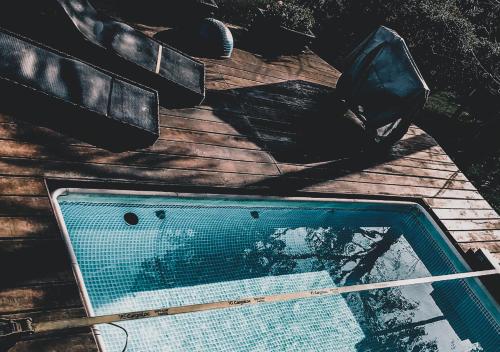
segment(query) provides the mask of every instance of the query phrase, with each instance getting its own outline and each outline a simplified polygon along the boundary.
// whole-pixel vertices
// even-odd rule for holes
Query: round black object
[[[137,225],[139,221],[139,220],[138,216],[135,213],[129,212],[125,214],[124,217],[125,222],[130,225]]]
[[[220,21],[213,18],[204,18],[199,24],[197,36],[200,45],[204,50],[206,55],[216,57],[229,58],[232,53],[234,45],[234,40],[231,32],[227,26]]]
[[[250,213],[252,217],[252,218],[257,219],[259,218],[259,212],[257,211],[251,211]]]

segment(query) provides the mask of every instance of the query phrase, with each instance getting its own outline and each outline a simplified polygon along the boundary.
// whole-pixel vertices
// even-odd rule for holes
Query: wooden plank
[[[383,153],[372,155],[367,155],[363,161],[367,164],[373,164],[386,165],[384,164],[398,165],[438,170],[459,171],[457,167],[449,157],[444,156],[444,160],[442,157],[434,158],[432,154],[440,154],[435,152],[415,154],[422,151],[428,152],[426,150],[429,144],[423,145],[420,142],[421,136],[416,137],[408,134],[403,136],[403,140],[411,141],[411,143],[404,148],[394,148],[387,153]],[[353,158],[352,162],[356,162],[356,158]],[[426,155],[430,155],[430,157],[426,159]]]
[[[457,220],[442,220],[443,224],[447,227],[448,230],[469,230],[467,231],[475,230],[500,230],[500,219],[497,215],[497,219],[479,219]]]
[[[220,134],[201,132],[187,131],[176,129],[172,129],[165,136],[152,147],[144,151],[150,151],[166,153],[171,153],[176,151],[168,148],[175,144],[179,150],[182,146],[189,149],[185,142],[199,145],[213,145],[225,147],[234,147],[245,150],[249,149],[254,150],[259,150],[260,148],[245,138]],[[0,124],[0,138],[8,140],[14,140],[29,142],[31,143],[36,142],[44,145],[46,149],[50,148],[52,152],[62,153],[61,144],[82,145],[88,146],[89,145],[75,140],[68,139],[56,133],[46,129],[27,125],[7,124]],[[270,161],[269,157],[265,158],[262,153],[246,152],[250,154],[244,158],[247,160],[256,161],[263,160]],[[237,155],[241,155],[243,152],[238,150],[233,152]],[[167,139],[171,136],[171,140]],[[177,143],[169,143],[172,141]]]
[[[253,142],[248,140],[247,136],[239,136],[215,133],[209,133],[165,127],[161,129],[160,140],[178,141],[202,144],[215,145],[247,149],[262,149]],[[67,137],[45,128],[41,128],[25,124],[0,124],[0,138],[34,142],[51,142],[53,143],[67,141]],[[70,139],[73,143],[77,140]]]
[[[8,140],[25,141],[33,143],[34,142],[39,142],[47,143],[47,145],[56,145],[64,143],[84,143],[78,141],[75,139],[65,136],[50,129],[33,125],[28,123],[21,119],[22,120],[6,123],[0,123],[0,138]]]
[[[254,116],[245,115],[241,112],[235,111],[231,108],[222,108],[219,110],[212,113],[212,119],[220,124],[228,126],[230,127],[218,129],[225,134],[240,136],[244,136],[254,138],[256,135],[254,129],[270,130],[276,132],[290,133],[291,125],[283,121],[277,121]],[[200,119],[196,119],[184,116],[178,117],[176,118],[180,119],[182,118],[192,120],[188,123],[192,126],[183,126],[179,128],[188,129],[194,131],[201,131],[209,133],[218,132],[213,126],[217,127],[213,121],[208,121]],[[188,125],[179,120],[172,123],[178,123],[178,125]],[[210,118],[210,115],[204,114],[203,118]],[[169,115],[165,115],[165,119],[171,118]]]
[[[435,139],[425,131],[423,130],[419,127],[413,124],[411,124],[408,128],[406,135],[410,136],[421,137],[421,140],[432,145],[439,146],[439,145]]]
[[[423,187],[403,186],[395,186],[379,184],[365,184],[340,181],[326,181],[303,186],[308,181],[299,180],[295,182],[301,185],[293,188],[297,188],[303,191],[330,193],[366,195],[383,195],[409,197],[437,197],[449,199],[472,200],[483,200],[482,196],[476,191],[451,190],[447,189],[441,192],[437,189]],[[295,180],[289,179],[290,180],[281,182],[289,182],[293,184]],[[290,184],[288,187],[292,188]]]
[[[218,116],[218,111],[227,109],[223,106],[216,108],[205,104],[203,105],[191,108],[187,108],[167,109],[160,106],[160,124],[165,125],[169,122],[165,121],[171,116],[183,117],[202,121],[217,122],[223,122],[225,121]],[[238,120],[242,119],[241,115],[234,113],[234,119]],[[227,110],[227,112],[231,112],[231,110]]]
[[[318,115],[321,111],[322,107],[318,104],[317,99],[325,96],[325,92],[315,97],[298,97],[299,94],[294,91],[285,93],[274,93],[270,91],[271,86],[254,87],[236,90],[239,101],[235,102],[228,101],[225,108],[241,111],[244,115],[257,117],[261,116],[271,120],[282,121],[288,123],[294,122],[298,119]],[[221,100],[229,94],[231,94],[234,101],[235,90],[220,92],[221,97],[210,97],[206,103],[216,108],[221,102],[212,100],[218,99]],[[271,87],[276,90],[278,85]],[[298,88],[296,92],[301,92]]]
[[[388,154],[395,158],[408,158],[413,160],[437,163],[451,164],[454,165],[450,158],[438,147],[422,143],[418,143],[410,137],[404,137],[407,139],[393,145]],[[304,142],[303,138],[299,139],[293,131],[289,132],[262,130],[255,128],[255,131],[259,138],[270,152],[274,153],[278,152],[283,158],[291,151],[304,150],[308,146]],[[377,157],[376,155],[370,155],[366,158],[372,158]],[[408,144],[402,145],[403,142],[409,142]],[[326,154],[326,150],[321,151]]]
[[[443,197],[444,198],[423,198],[429,206],[434,209],[479,209],[479,210],[483,209],[488,210],[492,208],[487,201],[483,199],[468,200],[464,199],[451,199]]]
[[[153,146],[144,150],[161,154],[168,154],[189,155],[205,157],[213,157],[228,160],[257,161],[255,162],[271,162],[271,159],[262,151],[251,151],[247,149],[225,149],[217,148],[213,146],[210,147],[206,144],[199,144],[191,138],[188,138],[188,142],[161,140],[157,141]],[[0,124],[0,138],[4,140],[11,140],[42,144],[46,148],[50,148],[54,151],[60,153],[65,145],[74,145],[96,148],[83,142],[67,137],[45,128],[33,126],[22,122],[14,123]],[[3,154],[8,154],[5,150]]]
[[[231,88],[224,79],[224,77],[217,72],[210,71],[206,71],[205,74],[205,89],[208,90],[223,90]]]
[[[322,67],[327,70],[332,69],[337,70],[325,60],[308,48],[306,51],[301,54],[302,55],[308,57],[311,62],[311,67],[314,67],[318,69],[321,69]]]
[[[26,352],[30,351],[43,352],[99,352],[92,334],[88,332],[86,333],[71,333],[61,336],[50,336],[40,339],[34,339],[22,341],[16,344],[9,352]]]
[[[257,144],[251,141],[246,137],[234,136],[223,134],[210,133],[194,131],[183,130],[171,128],[161,128],[161,139],[171,141],[178,141],[202,144],[214,145],[246,149],[254,149],[258,150],[261,149]]]
[[[440,181],[439,186],[435,187],[442,187],[448,181],[459,184],[468,183],[467,189],[476,189],[465,177],[463,174],[450,171],[435,170],[418,167],[423,165],[417,165],[410,167],[395,165],[384,163],[370,167],[362,168],[362,171],[357,172],[360,168],[349,169],[340,164],[337,168],[333,162],[332,165],[326,164],[314,166],[293,164],[278,163],[278,166],[282,173],[286,174],[301,173],[316,178],[334,178],[340,175],[358,175],[371,174],[390,175],[397,175],[405,177],[429,179],[435,179]]]
[[[425,135],[419,136],[419,141],[412,140],[413,136],[411,135],[407,135],[401,140],[395,143],[392,147],[393,150],[399,150],[403,151],[408,150],[425,150],[426,152],[438,155],[447,155],[441,147],[432,144],[424,141]]]
[[[44,238],[59,237],[59,231],[55,220],[53,216],[35,216],[31,215],[28,217],[0,217],[0,239],[27,238]]]
[[[242,108],[244,104],[240,101],[236,101],[234,94],[224,92],[220,92],[216,94],[231,97],[235,102],[228,104],[226,99],[218,97],[214,97],[214,93],[210,93],[203,105],[194,108],[174,109],[166,109],[160,106],[160,120],[162,125],[166,125],[168,122],[163,120],[169,119],[170,116],[174,116],[181,117],[203,121],[217,122],[222,123],[230,123],[239,127],[239,124],[242,124],[249,118],[256,120],[261,120],[275,123],[276,126],[289,126],[289,122],[283,121],[277,121],[262,114],[246,115]],[[213,102],[210,100],[216,100]]]
[[[435,209],[435,214],[442,220],[450,220],[489,219],[498,219],[499,215],[492,209],[478,209],[480,210],[472,209]]]
[[[59,148],[53,148],[38,144],[33,144],[25,142],[21,143],[10,140],[0,140],[0,157],[32,158],[56,161],[79,161],[84,163],[114,165],[126,165],[159,169],[185,169],[242,173],[262,175],[276,175],[280,172],[274,163],[261,163],[241,161],[235,161],[170,154],[162,154],[146,152],[111,153],[101,149],[88,146],[77,146],[69,145]],[[40,186],[32,179],[24,181],[16,178],[5,178],[4,183],[9,191],[30,194],[36,190],[35,186],[39,186],[39,192],[43,192],[43,182],[39,180]],[[16,185],[16,181],[24,187],[10,187]],[[0,191],[3,185],[0,180]]]
[[[205,120],[202,120],[172,115],[168,115],[168,111],[167,113],[162,113],[160,120],[163,127],[167,127],[186,130],[202,132],[215,133],[237,136],[244,136],[251,132],[251,126],[243,119],[236,119],[230,124],[221,120],[217,122]]]
[[[48,310],[44,310],[24,312],[8,315],[14,319],[26,318],[28,317],[32,318],[34,322],[49,321],[77,318],[86,317],[87,315],[83,307],[77,307],[73,308],[69,308]]]
[[[403,156],[409,159],[413,159],[418,160],[430,162],[429,161],[435,162],[446,163],[454,165],[454,163],[449,157],[445,155],[437,154],[430,153],[426,151],[410,151],[406,150],[390,149],[390,155],[397,157]]]
[[[0,241],[0,268],[1,275],[0,290],[7,288],[26,286],[37,284],[63,282],[73,280],[70,263],[65,244],[62,239],[52,240],[4,240]]]
[[[0,194],[5,195],[41,195],[47,193],[43,180],[39,178],[35,178],[13,177],[0,176]],[[0,155],[2,148],[2,144],[0,141]]]
[[[222,159],[228,161],[242,161],[260,163],[272,163],[273,161],[265,151],[259,150],[255,150],[234,148],[186,142],[172,141],[158,141],[151,147],[146,150],[147,151],[161,154],[174,155],[180,155],[198,157],[207,158]]]
[[[234,48],[231,58],[231,60],[238,62],[246,63],[257,66],[265,64],[273,64],[275,65],[280,63],[284,64],[282,69],[287,71],[295,67],[291,64],[294,63],[297,65],[298,61],[293,57],[286,56],[274,58],[263,58],[262,56],[243,50],[239,48]],[[287,61],[285,65],[285,60]]]
[[[444,191],[449,189],[466,190],[476,191],[476,189],[470,182],[445,179],[439,179],[431,177],[407,175],[403,175],[384,173],[380,174],[375,172],[367,172],[363,171],[359,172],[344,170],[340,170],[340,172],[330,171],[319,174],[313,171],[312,173],[307,171],[297,174],[286,174],[291,177],[299,176],[320,182],[327,181],[347,181],[356,183],[371,184],[393,185],[398,186],[413,186],[431,188],[441,189]]]
[[[238,94],[241,99],[244,99],[246,104],[260,104],[269,108],[278,109],[279,112],[284,115],[289,111],[296,114],[300,113],[300,116],[305,116],[305,114],[311,114],[320,113],[322,108],[317,99],[320,97],[324,97],[329,93],[325,92],[308,95],[310,96],[300,96],[300,91],[301,87],[291,86],[288,84],[281,84],[282,87],[289,87],[288,92],[274,92],[270,89],[274,86],[259,86],[248,89],[242,89],[238,90]],[[281,85],[276,84],[275,86],[278,87]]]
[[[81,307],[81,302],[76,284],[73,282],[68,283],[62,283],[52,284],[6,289],[0,290],[0,315],[7,315],[13,313],[18,313],[23,311],[40,310],[44,310],[60,308]]]
[[[269,176],[207,171],[172,169],[156,169],[144,167],[118,166],[109,167],[108,165],[92,164],[77,162],[66,162],[23,159],[0,158],[0,174],[9,175],[9,174],[30,176],[37,175],[44,175],[45,177],[82,179],[108,181],[138,181],[146,183],[154,183],[166,185],[189,185],[208,186],[241,187],[258,183]],[[2,197],[0,201],[0,208],[19,209],[17,203],[18,197]],[[43,206],[35,204],[26,205],[31,208],[36,209]],[[3,215],[12,215],[7,209],[3,209]]]
[[[0,173],[7,174],[11,172],[17,175],[23,173],[28,176],[42,174],[46,176],[57,177],[114,179],[152,181],[180,184],[191,183],[195,177],[198,184],[215,186],[219,185],[250,186],[264,181],[265,177],[250,175],[239,175],[232,176],[228,173],[208,172],[204,174],[193,170],[173,170],[118,166],[110,168],[105,165],[91,164],[84,168],[82,163],[47,161],[42,163],[38,160],[18,159],[11,159],[3,158],[0,162]],[[459,183],[435,180],[428,180],[422,189],[418,188],[418,194],[430,197],[440,197],[474,199],[479,199],[480,195],[475,191],[462,190],[470,187],[467,182],[463,182],[460,190],[449,189],[454,186],[458,187]],[[343,177],[352,183],[356,183],[360,181],[368,181],[370,176],[373,180],[368,183],[360,183],[358,189],[368,189],[373,184],[389,187],[387,178],[373,173],[366,177],[362,175],[351,174]],[[392,175],[394,183],[407,186],[410,182],[419,183],[421,178]],[[306,184],[321,184],[323,188],[327,180],[307,179],[302,178]],[[449,188],[433,188],[429,186],[433,181],[435,186],[447,184]],[[402,194],[398,187],[393,187],[393,194]],[[330,180],[329,184],[341,182],[343,180]],[[80,165],[79,171],[74,171],[76,164]],[[295,179],[287,176],[290,181]],[[290,186],[294,188],[293,181]],[[435,183],[442,182],[442,184]]]
[[[315,81],[321,81],[333,85],[336,83],[341,73],[328,65],[318,65],[325,69],[321,70],[312,68],[299,62],[299,59],[291,58],[279,58],[272,60],[265,60],[255,55],[235,48],[231,60],[215,61],[221,64],[236,68],[241,67],[247,67],[249,71],[257,72],[284,79],[298,79],[296,78],[309,79]],[[204,62],[212,62],[216,60],[204,59]]]
[[[246,98],[242,92],[238,92],[241,96],[238,105],[233,103],[226,106],[224,106],[224,110],[230,110],[242,115],[256,119],[267,120],[283,124],[290,124],[300,118],[304,117],[305,111],[301,110],[293,109],[293,107],[297,107],[297,105],[291,106],[284,106],[284,104],[273,104],[273,100],[250,101],[252,100]],[[230,94],[225,91],[220,93]],[[216,104],[214,103],[210,105],[214,106]],[[222,100],[222,97],[218,98]],[[218,101],[217,104],[221,104]]]
[[[437,162],[433,161],[428,161],[409,158],[402,156],[399,157],[391,157],[384,161],[379,162],[379,166],[380,165],[384,167],[387,165],[404,166],[415,168],[419,168],[440,171],[438,170],[455,172],[459,171],[456,165],[454,164]],[[462,178],[466,177],[460,173]]]
[[[286,133],[279,133],[257,130],[256,131],[262,143],[257,143],[274,155],[276,159],[285,162],[290,162],[290,156],[295,157],[301,153],[311,155],[304,160],[310,160],[311,157],[318,156],[318,158],[313,160],[320,160],[330,158],[339,158],[339,153],[335,154],[335,148],[331,151],[316,146],[312,143],[308,145],[304,140],[299,140],[295,135]],[[377,157],[382,158],[384,157],[394,159],[403,158],[418,161],[449,165],[454,165],[447,155],[432,151],[431,147],[421,147],[415,145],[411,148],[401,148],[397,146],[392,147],[387,153],[376,155],[364,155],[354,150],[351,154],[345,154],[355,160],[359,160],[364,157],[363,163],[375,162]],[[344,151],[348,153],[348,149]]]
[[[326,87],[335,87],[336,83],[336,79],[332,79],[328,81],[319,77],[315,78],[311,77],[311,75],[296,75],[289,78],[282,78],[268,72],[264,73],[267,69],[272,68],[268,64],[264,70],[250,71],[239,68],[209,62],[206,67],[208,71],[221,74],[224,80],[228,85],[233,86],[232,89],[236,89],[248,87],[256,87],[260,85],[278,84],[282,82],[287,82],[291,80],[314,83],[323,85]]]
[[[233,88],[233,86],[228,84],[223,78],[217,79],[218,80],[210,79],[210,77],[206,77],[205,86],[206,90],[224,90],[228,89]]]
[[[417,126],[413,124],[411,124],[408,128],[406,135],[414,137],[418,136],[422,138],[422,142],[423,141],[429,144],[439,146],[439,145],[435,139],[426,132]]]
[[[276,69],[281,69],[286,72],[290,72],[292,73],[301,70],[309,71],[333,77],[340,77],[340,72],[322,60],[316,60],[316,55],[307,54],[303,53],[295,56],[284,56],[272,59],[266,60],[253,54],[243,50],[235,48],[232,55],[232,60],[237,62],[246,63],[258,66],[263,64],[271,66]]]
[[[275,77],[257,72],[243,70],[239,68],[234,68],[226,65],[226,66],[206,60],[205,63],[206,70],[209,71],[218,73],[223,76],[225,81],[229,82],[233,81],[238,82],[239,79],[243,79],[247,81],[251,81],[252,85],[261,84],[277,83],[285,81],[284,79]],[[240,86],[239,83],[235,85]]]
[[[490,242],[486,241],[487,242],[475,242],[463,243],[459,243],[459,245],[462,249],[465,252],[470,249],[474,250],[477,249],[482,248],[486,249],[492,253],[499,253],[500,251],[500,241],[494,241]]]
[[[457,242],[470,242],[493,241],[500,241],[500,230],[496,229],[497,230],[470,230],[450,231],[450,233]]]
[[[216,90],[221,90],[236,89],[248,87],[254,87],[258,85],[262,85],[265,83],[260,83],[242,78],[240,78],[229,76],[222,76],[224,80],[224,85],[220,84],[221,85],[211,85],[206,87],[207,89]]]
[[[42,214],[47,216],[51,213],[51,209],[48,197],[44,196],[10,196],[0,195],[0,216],[12,216],[14,217],[24,215]]]
[[[229,60],[216,60],[204,59],[207,68],[225,75],[232,75],[236,77],[249,79],[250,80],[255,80],[255,78],[249,74],[256,74],[263,78],[258,79],[258,82],[268,82],[267,77],[271,80],[273,79],[282,81],[295,80],[301,80],[308,81],[332,87],[335,87],[338,79],[338,76],[319,74],[317,72],[306,70],[295,69],[286,71],[275,65],[267,63],[255,64],[240,61],[233,58]]]
[[[290,122],[283,120],[267,119],[265,115],[245,115],[241,107],[226,107],[228,106],[214,107],[204,106],[196,109],[187,109],[163,110],[160,115],[160,120],[162,125],[167,126],[172,123],[168,121],[172,116],[185,118],[193,121],[188,129],[196,130],[200,131],[211,132],[211,128],[207,128],[204,122],[214,122],[229,125],[231,126],[224,132],[230,134],[230,129],[235,129],[240,136],[243,133],[253,133],[252,127],[262,130],[278,131],[289,132],[292,127]],[[194,121],[198,121],[197,125]]]
[[[359,171],[372,173],[407,176],[415,176],[427,178],[432,178],[444,180],[469,181],[461,172],[435,169],[427,163],[413,160],[399,159],[395,160],[387,159],[388,160],[376,162],[376,160],[372,163],[366,165],[339,161],[334,160],[312,164],[303,164],[279,163],[277,164],[281,172],[285,174],[302,172],[320,177],[334,177],[339,174],[354,172]]]

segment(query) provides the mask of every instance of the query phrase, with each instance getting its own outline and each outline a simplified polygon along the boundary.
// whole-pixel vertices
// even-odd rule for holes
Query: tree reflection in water
[[[253,273],[257,276],[290,274],[297,270],[301,272],[327,270],[336,284],[345,284],[349,285],[363,282],[362,278],[370,273],[379,259],[399,240],[402,234],[390,228],[370,229],[364,228],[343,226],[338,228],[331,227],[314,229],[310,228],[287,229],[278,229],[264,241],[258,241],[254,247],[245,251],[245,261],[248,271]],[[307,265],[309,270],[304,270]],[[407,251],[411,253],[411,247]],[[392,263],[397,266],[397,262]]]
[[[340,286],[396,279],[426,275],[417,275],[425,270],[420,261],[402,235],[398,230],[390,227],[378,228],[366,228],[343,226],[336,228],[332,227],[315,229],[311,228],[292,229],[288,228],[278,229],[266,240],[255,243],[254,247],[245,251],[245,261],[248,271],[257,276],[290,274],[296,272],[319,271],[328,271],[333,281]],[[406,297],[399,288],[376,290],[344,295],[367,337],[356,347],[363,351],[438,351],[438,341],[427,336],[424,325],[445,319],[441,316],[427,321],[413,322],[421,302]],[[392,254],[384,258],[390,249]],[[393,277],[399,273],[404,277]],[[409,265],[409,260],[414,261]]]

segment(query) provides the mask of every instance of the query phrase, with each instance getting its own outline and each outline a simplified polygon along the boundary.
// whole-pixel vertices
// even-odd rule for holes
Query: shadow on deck
[[[346,109],[345,105],[335,97],[335,89],[317,84],[299,80],[293,80],[279,83],[209,92],[205,104],[212,108],[215,115],[272,156],[281,174],[280,177],[272,177],[251,185],[270,187],[275,190],[281,188],[288,191],[299,190],[326,179],[331,180],[422,151],[432,147],[426,135],[414,135],[398,143],[397,151],[386,149],[374,150],[366,147],[366,137],[361,129],[345,117]],[[284,171],[281,165],[294,165],[296,171]],[[281,177],[286,177],[286,185]]]

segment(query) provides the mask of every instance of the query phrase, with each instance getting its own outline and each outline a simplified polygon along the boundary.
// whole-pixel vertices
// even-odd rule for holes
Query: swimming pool
[[[90,315],[109,314],[325,288],[330,287],[432,276],[471,271],[424,209],[415,203],[324,199],[285,199],[204,195],[152,194],[72,190],[59,190],[54,197],[87,310]],[[495,351],[500,344],[499,308],[475,278],[346,294],[123,322],[118,323],[130,333],[128,351],[464,351]],[[125,342],[123,331],[110,325],[99,325],[97,335],[102,349],[108,352],[121,351]]]

